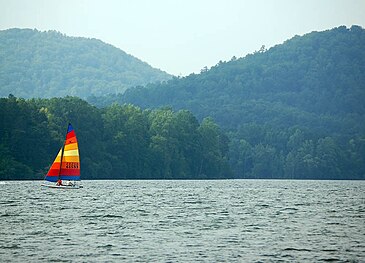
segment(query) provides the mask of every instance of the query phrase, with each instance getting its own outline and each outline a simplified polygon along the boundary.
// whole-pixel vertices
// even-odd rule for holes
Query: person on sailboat
[[[61,178],[60,180],[59,178],[56,184],[58,186],[64,185],[62,183],[62,182]]]

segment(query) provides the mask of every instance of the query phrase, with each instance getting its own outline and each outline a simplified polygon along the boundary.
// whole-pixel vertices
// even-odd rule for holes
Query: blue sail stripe
[[[68,133],[73,130],[73,128],[71,124],[69,122],[67,133]]]
[[[80,176],[72,176],[60,175],[60,179],[63,180],[80,181]],[[58,178],[58,176],[48,176],[44,179],[51,182],[57,182]]]

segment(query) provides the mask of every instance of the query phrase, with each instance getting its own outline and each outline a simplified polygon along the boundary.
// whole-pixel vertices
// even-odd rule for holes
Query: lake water
[[[65,190],[41,188],[39,181],[27,182],[0,182],[0,262],[187,262],[319,262],[324,261],[365,262],[365,181],[311,181],[259,180],[183,181],[106,181],[82,181],[85,188],[77,190]]]

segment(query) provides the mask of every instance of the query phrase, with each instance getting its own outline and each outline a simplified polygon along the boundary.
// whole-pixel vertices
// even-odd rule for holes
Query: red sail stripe
[[[73,130],[71,131],[68,133],[67,132],[66,139],[67,140],[68,140],[73,137],[75,137],[76,140],[76,135],[74,130]]]
[[[59,172],[59,169],[52,169],[52,168],[48,171],[47,176],[58,176]]]
[[[61,175],[70,175],[79,176],[80,174],[80,169],[61,169],[60,174]]]

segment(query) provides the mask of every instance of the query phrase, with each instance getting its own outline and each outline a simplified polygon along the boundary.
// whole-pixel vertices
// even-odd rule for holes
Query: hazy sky
[[[230,60],[232,56],[241,57],[258,50],[263,45],[269,47],[281,43],[295,35],[301,35],[314,31],[319,31],[343,25],[350,26],[354,24],[359,25],[365,28],[365,0],[203,0],[68,0],[0,0],[0,30],[11,28],[35,28],[39,30],[56,30],[71,36],[80,36],[99,39],[115,46],[155,67],[175,75],[187,75],[193,72],[198,72],[205,66],[211,67],[221,60]]]

